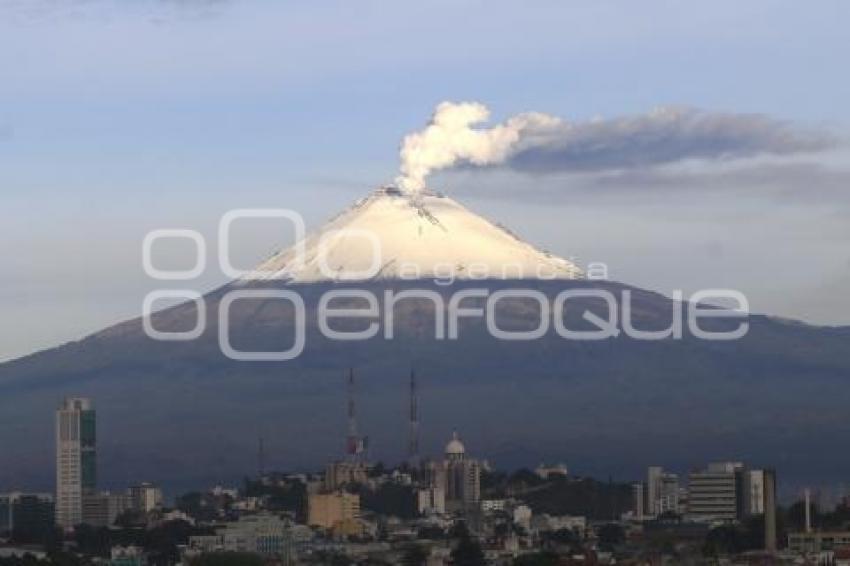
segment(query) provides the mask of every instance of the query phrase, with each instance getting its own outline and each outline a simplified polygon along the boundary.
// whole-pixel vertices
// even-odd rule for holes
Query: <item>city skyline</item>
[[[657,0],[641,2],[359,1],[191,0],[0,0],[0,566],[469,566],[850,565],[850,320],[850,77],[840,71],[850,51],[848,2],[773,0],[695,4]]]

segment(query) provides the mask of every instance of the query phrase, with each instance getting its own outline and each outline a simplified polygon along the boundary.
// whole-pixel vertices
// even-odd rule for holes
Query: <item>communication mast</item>
[[[362,460],[367,446],[368,441],[367,437],[359,437],[356,419],[356,412],[354,394],[354,373],[353,368],[349,370],[348,381],[348,432],[346,444],[346,455],[351,460]]]
[[[409,463],[414,467],[418,464],[419,454],[419,426],[418,403],[418,397],[415,370],[411,369],[410,379],[409,420],[409,442],[408,451]]]

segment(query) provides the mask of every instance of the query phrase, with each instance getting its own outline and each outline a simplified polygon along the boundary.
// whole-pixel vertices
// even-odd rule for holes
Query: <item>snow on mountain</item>
[[[509,231],[473,213],[454,200],[436,192],[426,191],[409,194],[394,187],[382,187],[356,203],[299,243],[274,255],[257,267],[254,273],[244,276],[242,280],[282,280],[293,283],[394,279],[573,279],[581,276],[581,270],[569,261],[538,249],[520,239]]]

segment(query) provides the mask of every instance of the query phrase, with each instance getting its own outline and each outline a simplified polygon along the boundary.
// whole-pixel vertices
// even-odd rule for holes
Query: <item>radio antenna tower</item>
[[[364,440],[358,435],[354,394],[354,370],[350,367],[348,377],[348,431],[346,447],[346,453],[349,459],[356,460],[361,458],[364,448]]]
[[[415,467],[418,463],[419,453],[419,429],[418,398],[415,370],[411,369],[410,378],[410,383],[409,416],[410,420],[409,425],[409,438],[408,455],[410,465]]]

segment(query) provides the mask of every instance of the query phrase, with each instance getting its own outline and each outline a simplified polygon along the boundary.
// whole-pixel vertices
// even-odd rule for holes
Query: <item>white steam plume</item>
[[[555,125],[561,121],[556,118],[536,113],[522,114],[489,129],[472,129],[474,125],[487,121],[490,113],[484,105],[476,102],[455,103],[446,101],[439,104],[425,129],[409,134],[404,138],[400,152],[401,162],[401,175],[395,180],[402,189],[414,193],[425,187],[425,179],[430,172],[465,162],[480,166],[497,164],[503,162],[520,139],[522,130],[530,125]]]
[[[709,160],[742,159],[764,154],[785,155],[822,150],[835,146],[838,141],[827,132],[801,129],[788,123],[760,114],[716,113],[685,107],[662,107],[644,114],[579,122],[569,122],[550,115],[532,112],[520,114],[490,128],[472,128],[488,120],[489,110],[478,102],[442,102],[437,107],[428,125],[423,130],[406,135],[401,146],[401,174],[395,181],[404,191],[415,192],[425,187],[425,179],[431,172],[461,164],[481,166],[504,166],[515,170],[536,173],[623,171],[629,169],[648,168],[692,159]]]

